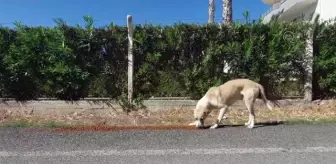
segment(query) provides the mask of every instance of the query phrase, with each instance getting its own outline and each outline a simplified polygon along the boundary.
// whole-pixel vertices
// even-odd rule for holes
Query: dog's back
[[[219,87],[219,91],[222,98],[224,102],[230,105],[236,101],[237,100],[241,100],[243,99],[243,95],[242,94],[246,89],[253,88],[258,88],[258,86],[259,84],[251,80],[247,79],[233,79],[235,80],[230,80],[220,86]]]
[[[255,82],[249,79],[233,79],[235,80],[230,80],[220,86],[222,88],[237,88],[239,90],[243,90],[245,88],[249,88],[258,86],[258,83]]]

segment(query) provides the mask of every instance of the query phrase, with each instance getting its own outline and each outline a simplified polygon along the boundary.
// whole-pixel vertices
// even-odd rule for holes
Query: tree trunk
[[[127,19],[128,35],[128,71],[128,99],[129,103],[132,103],[133,99],[133,95],[134,91],[133,90],[134,72],[134,64],[133,47],[133,39],[134,35],[133,28],[133,19],[131,15],[127,15]]]
[[[215,0],[209,0],[209,8],[208,15],[209,13],[208,18],[208,23],[214,23],[214,19],[215,5]]]
[[[223,23],[226,24],[231,24],[232,22],[232,0],[223,0],[223,10],[222,14],[223,18]]]
[[[232,0],[222,0],[223,9],[222,14],[223,20],[223,24],[231,25],[232,21]],[[225,60],[224,58],[224,66],[223,71],[224,73],[228,73],[228,69],[229,71],[231,67],[230,66]]]
[[[313,77],[313,43],[313,29],[311,28],[309,29],[308,30],[308,37],[306,41],[307,42],[306,49],[306,53],[304,57],[304,63],[305,75],[304,94],[304,98],[307,102],[311,102],[313,97],[312,89]]]

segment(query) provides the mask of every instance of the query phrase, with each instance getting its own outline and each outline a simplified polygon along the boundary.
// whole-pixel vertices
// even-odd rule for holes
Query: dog
[[[273,108],[270,102],[266,97],[264,87],[260,84],[249,79],[233,79],[235,80],[230,80],[223,84],[217,87],[213,87],[209,88],[205,95],[199,100],[194,111],[194,116],[195,122],[189,124],[190,126],[194,125],[198,128],[204,126],[204,121],[209,114],[213,109],[220,109],[218,117],[215,124],[213,124],[209,129],[215,129],[218,127],[221,120],[227,118],[224,116],[228,108],[238,100],[244,100],[245,105],[249,112],[249,118],[245,125],[249,128],[254,128],[255,122],[254,104],[256,99],[261,95],[261,97],[268,109],[273,110]]]

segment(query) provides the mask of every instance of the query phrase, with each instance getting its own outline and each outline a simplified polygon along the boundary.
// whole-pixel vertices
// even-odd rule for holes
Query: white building
[[[270,21],[273,17],[277,17],[281,21],[291,21],[296,20],[311,21],[315,20],[316,16],[319,15],[320,21],[324,21],[333,20],[336,18],[336,0],[263,0],[264,3],[272,6],[263,16],[263,22],[266,23]],[[307,75],[305,79],[304,90],[304,99],[308,101],[312,100],[312,90],[313,56],[313,40],[311,36],[307,40],[307,45],[305,57],[306,58],[305,63],[305,74]]]
[[[262,1],[266,4],[271,5],[271,7],[263,16],[263,22],[266,23],[270,21],[273,16],[277,16],[278,20],[285,21],[289,21],[301,19],[301,20],[310,21],[317,15],[320,15],[320,20],[326,20],[334,19],[336,16],[336,0],[264,0]]]

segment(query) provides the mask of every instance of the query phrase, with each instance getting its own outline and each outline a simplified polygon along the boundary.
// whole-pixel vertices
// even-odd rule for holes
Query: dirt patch
[[[85,110],[77,109],[67,109],[63,111],[47,110],[40,112],[33,109],[27,109],[22,108],[18,109],[0,109],[0,126],[11,127],[51,127],[58,131],[89,130],[98,130],[103,131],[136,129],[161,130],[178,129],[191,130],[195,128],[188,126],[188,124],[194,121],[193,116],[193,111],[189,109],[176,109],[157,111],[150,111],[144,110],[134,111],[127,114],[122,112],[118,112],[113,110],[99,109],[89,109]],[[273,111],[263,108],[256,108],[256,122],[265,122],[294,120],[297,122],[323,122],[336,122],[336,103],[328,103],[320,104],[314,104],[310,107],[300,107],[282,108],[274,109]],[[221,123],[228,125],[233,125],[242,124],[248,120],[248,113],[246,109],[242,109],[230,107],[227,116],[229,118]],[[213,111],[205,121],[206,126],[214,123],[217,117],[218,111]]]

